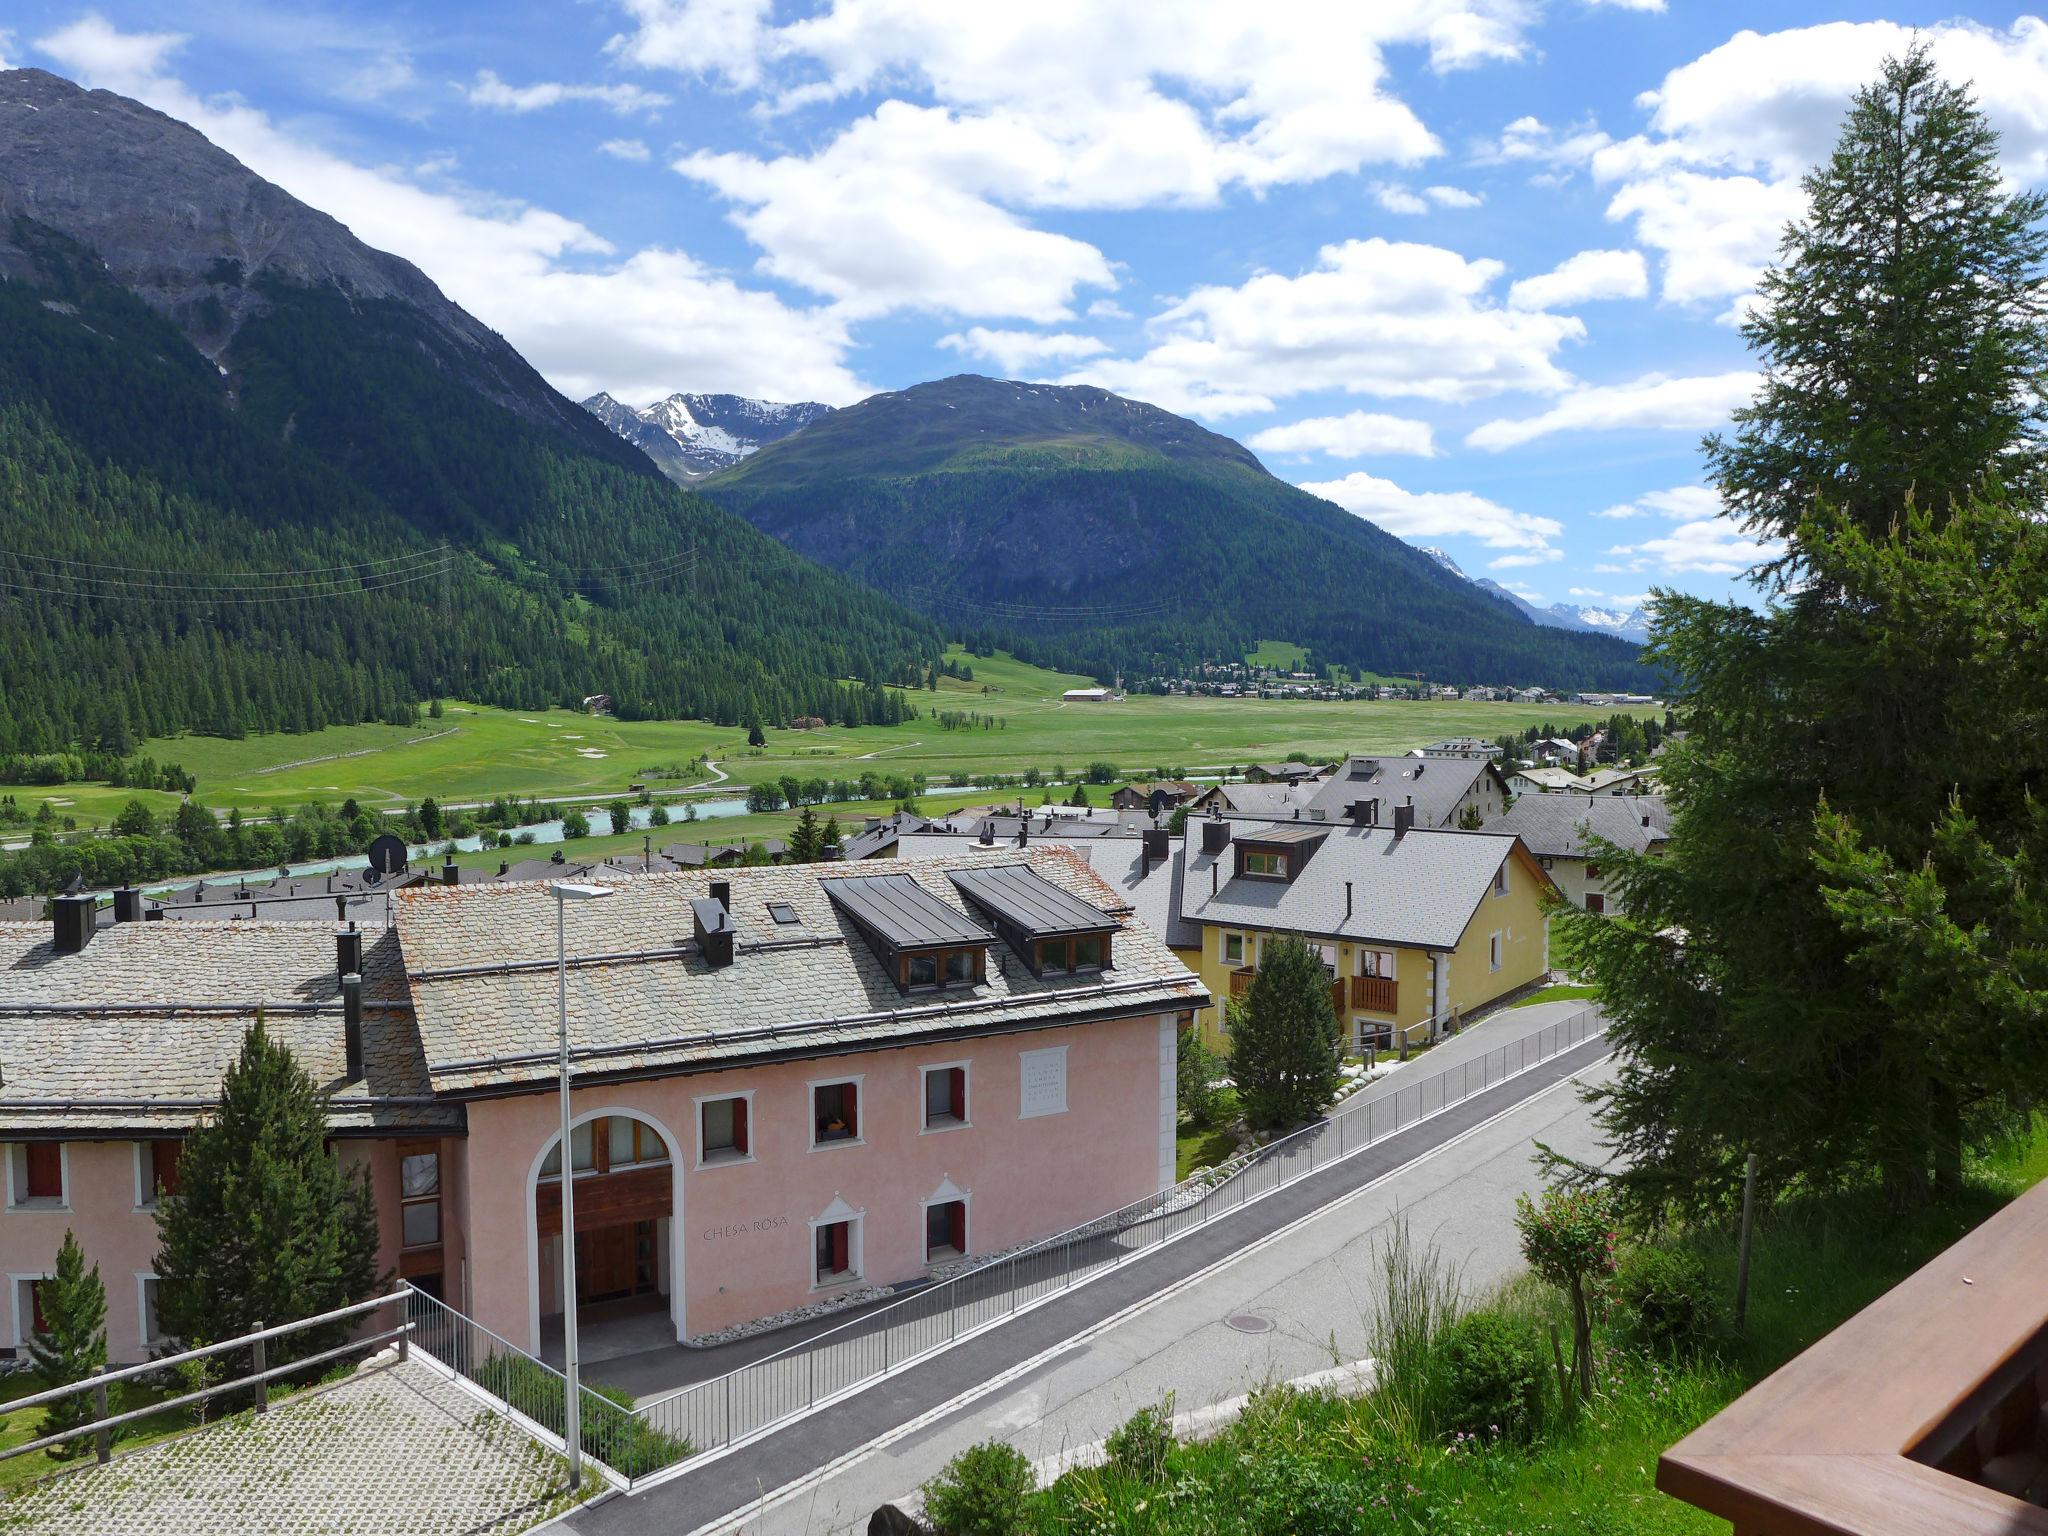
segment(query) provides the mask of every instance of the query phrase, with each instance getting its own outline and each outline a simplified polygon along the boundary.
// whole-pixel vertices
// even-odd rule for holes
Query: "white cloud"
[[[1767,33],[1746,30],[1671,72],[1636,103],[1650,113],[1647,132],[1621,142],[1592,146],[1588,158],[1596,178],[1619,185],[1608,209],[1609,218],[1634,221],[1637,241],[1663,254],[1662,296],[1680,303],[1735,303],[1723,318],[1732,319],[1775,250],[1783,225],[1805,212],[1798,176],[1830,154],[1853,92],[1873,80],[1884,56],[1902,54],[1918,39],[1926,42],[1945,77],[1968,84],[2000,134],[2005,170],[2016,183],[2039,183],[2048,173],[2048,22],[2023,15],[2006,31],[1966,19],[1913,28],[1885,21],[1828,23]]]
[[[1593,512],[1592,516],[1605,519],[1622,520],[1657,515],[1672,521],[1688,521],[1719,516],[1722,510],[1719,493],[1707,486],[1689,485],[1644,493],[1632,501],[1618,504]]]
[[[1456,209],[1468,209],[1481,206],[1484,200],[1482,195],[1458,187],[1446,185],[1432,185],[1424,188],[1424,195],[1440,207]]]
[[[1619,9],[1647,13],[1663,13],[1666,8],[1666,0],[1584,0],[1588,5],[1596,9],[1603,6]]]
[[[1403,539],[1469,537],[1491,548],[1520,551],[1531,557],[1522,563],[1543,563],[1558,557],[1548,542],[1562,532],[1562,525],[1552,518],[1520,513],[1471,492],[1411,492],[1390,481],[1356,471],[1336,481],[1302,483],[1300,489],[1329,500]]]
[[[828,309],[793,307],[767,292],[745,288],[684,252],[650,247],[622,257],[597,231],[551,211],[484,194],[427,189],[393,169],[358,165],[302,138],[233,98],[203,98],[161,70],[179,40],[167,34],[124,36],[94,16],[38,40],[36,46],[89,86],[120,90],[190,124],[257,173],[340,220],[368,244],[414,260],[455,301],[504,334],[556,386],[575,398],[604,387],[623,398],[654,398],[680,387],[845,404],[871,391],[845,364],[851,345],[846,318]]]
[[[1622,385],[1576,387],[1549,410],[1530,418],[1492,420],[1468,433],[1466,445],[1490,451],[1512,448],[1556,432],[1627,429],[1694,429],[1716,427],[1754,394],[1759,375],[1745,371],[1706,376],[1674,378],[1652,373]]]
[[[168,58],[188,40],[185,34],[165,32],[121,33],[97,13],[92,13],[35,41],[37,49],[65,67],[79,80],[124,94],[135,95],[157,77]]]
[[[1371,455],[1398,454],[1425,457],[1436,456],[1431,427],[1427,422],[1371,412],[1355,411],[1338,416],[1309,418],[1264,429],[1247,439],[1248,446],[1262,453],[1301,455],[1316,453],[1339,458],[1353,458]]]
[[[771,114],[853,97],[880,97],[872,109],[810,148],[767,157],[705,151],[684,156],[675,167],[732,202],[734,223],[763,251],[762,269],[870,314],[907,309],[1049,321],[1066,314],[1079,288],[1111,286],[1108,262],[1094,245],[1033,227],[1036,210],[1213,206],[1229,192],[1307,183],[1377,165],[1412,167],[1442,152],[1438,140],[1390,87],[1388,48],[1424,48],[1438,71],[1523,55],[1534,8],[1524,0],[1317,0],[1294,8],[1283,25],[1236,0],[1169,6],[961,6],[950,0],[843,0],[776,26],[765,0],[624,0],[633,26],[610,44],[615,58],[709,79],[752,96],[755,112]]]
[[[1648,291],[1647,270],[1641,253],[1634,250],[1585,250],[1572,256],[1548,273],[1516,281],[1510,289],[1508,301],[1511,308],[1537,310],[1572,307],[1592,300],[1644,298]]]
[[[397,46],[385,46],[374,49],[358,64],[346,71],[335,84],[337,94],[351,101],[376,103],[411,89],[419,84],[419,78],[409,53]]]
[[[1377,183],[1373,188],[1375,198],[1382,208],[1389,212],[1411,216],[1422,215],[1429,211],[1430,205],[1424,197],[1397,183]]]
[[[1652,570],[1671,575],[1692,574],[1727,577],[1739,576],[1784,553],[1781,542],[1755,539],[1724,516],[1680,523],[1667,534],[1631,545],[1614,546],[1608,554],[1629,557],[1629,572]]]
[[[1503,270],[1495,260],[1470,260],[1439,246],[1374,239],[1325,246],[1314,267],[1298,276],[1263,273],[1238,286],[1200,286],[1150,322],[1158,341],[1140,357],[1093,362],[1067,378],[1129,393],[1172,409],[1215,418],[1272,408],[1278,400],[1314,390],[1459,403],[1507,391],[1558,393],[1572,382],[1553,357],[1561,345],[1586,333],[1576,317],[1507,310],[1490,292]]]
[[[603,141],[599,146],[600,152],[621,160],[634,163],[647,163],[651,158],[651,152],[645,142],[636,138],[622,138]]]
[[[1104,298],[1095,300],[1087,306],[1086,313],[1090,318],[1130,321],[1133,317],[1131,313],[1113,300]]]
[[[1595,152],[1611,144],[1611,137],[1589,122],[1566,129],[1555,128],[1530,115],[1509,122],[1496,142],[1481,146],[1474,158],[1482,164],[1535,164],[1549,168],[1536,176],[1539,181],[1559,180],[1589,163]]]
[[[940,345],[964,355],[994,362],[1004,374],[1013,376],[1048,363],[1089,357],[1108,350],[1098,338],[1072,333],[1038,333],[1010,330],[996,330],[978,326],[940,338]]]
[[[669,96],[627,83],[583,85],[541,81],[522,86],[512,86],[491,70],[481,69],[472,85],[459,87],[471,105],[521,114],[542,110],[567,103],[584,102],[598,104],[617,115],[643,115],[657,112],[671,102]]]
[[[1488,562],[1488,568],[1498,570],[1524,568],[1553,563],[1562,560],[1564,552],[1553,547],[1538,551],[1521,552],[1500,556]]]
[[[8,59],[8,51],[13,45],[13,34],[5,29],[0,29],[0,70],[6,70],[15,67]]]

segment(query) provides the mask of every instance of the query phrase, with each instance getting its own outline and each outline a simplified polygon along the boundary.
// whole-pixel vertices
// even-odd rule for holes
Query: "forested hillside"
[[[1031,385],[962,376],[879,396],[838,411],[705,482],[706,492],[807,556],[856,575],[932,615],[985,650],[998,645],[1031,659],[1110,678],[1239,656],[1264,636],[1306,645],[1319,662],[1450,680],[1651,688],[1657,680],[1631,644],[1536,626],[1374,525],[1273,477],[1240,445],[1170,413],[1096,389]]]
[[[168,320],[107,277],[92,252],[18,214],[4,230],[16,257],[0,301],[0,752],[113,745],[187,728],[230,734],[368,719],[410,719],[417,700],[445,693],[523,709],[609,692],[624,715],[888,720],[903,706],[877,683],[917,680],[939,657],[939,633],[886,600],[800,560],[722,511],[670,485],[642,458],[572,406],[560,430],[513,413],[465,378],[474,356],[402,298],[364,299],[222,267],[222,290],[255,295],[217,368]]]

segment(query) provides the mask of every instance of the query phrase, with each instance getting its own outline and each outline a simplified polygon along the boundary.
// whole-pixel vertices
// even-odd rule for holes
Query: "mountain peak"
[[[601,391],[581,403],[616,434],[641,448],[671,478],[684,484],[738,463],[765,445],[783,438],[828,414],[832,408],[821,403],[764,401],[726,393],[673,393],[639,410],[627,406]]]

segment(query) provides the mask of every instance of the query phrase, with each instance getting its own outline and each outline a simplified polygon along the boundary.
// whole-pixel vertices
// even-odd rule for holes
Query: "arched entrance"
[[[571,1127],[578,1324],[584,1358],[598,1358],[682,1337],[682,1295],[677,1224],[681,1202],[681,1149],[666,1127],[641,1111],[611,1106],[577,1115]],[[559,1359],[563,1311],[560,1135],[549,1138],[528,1176],[529,1287],[535,1344],[549,1359]]]

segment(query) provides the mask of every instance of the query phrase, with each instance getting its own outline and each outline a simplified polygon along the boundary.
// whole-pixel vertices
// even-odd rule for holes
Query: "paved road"
[[[1596,1038],[1407,1130],[1380,1138],[1364,1151],[1041,1307],[668,1483],[575,1516],[576,1531],[673,1535],[741,1518],[768,1493],[872,1446],[876,1439],[938,1410],[1052,1349],[1092,1357],[1095,1345],[1071,1343],[1113,1317],[1237,1255],[1231,1270],[1250,1273],[1247,1246],[1306,1219],[1316,1224],[1342,1199],[1467,1134],[1461,1147],[1501,1134],[1490,1122],[1601,1059],[1606,1045]],[[1313,1330],[1300,1322],[1259,1338],[1265,1369],[1278,1380],[1330,1365],[1333,1353],[1350,1360],[1362,1350],[1365,1324],[1354,1273],[1340,1261],[1323,1283],[1341,1283],[1344,1297],[1325,1296],[1301,1315],[1319,1320]],[[1154,1322],[1195,1359],[1212,1363],[1162,1380],[1189,1384],[1178,1406],[1190,1408],[1244,1390],[1241,1370],[1214,1381],[1213,1363],[1226,1357],[1191,1340],[1221,1316],[1208,1302],[1194,1325],[1178,1308]],[[864,1518],[875,1502],[903,1492],[945,1460],[942,1454],[929,1470],[892,1469],[875,1498],[858,1484],[832,1496],[841,1519]],[[1482,1026],[1430,1053],[1436,1071],[1459,1063],[1458,1049],[1475,1056],[1528,1031],[1510,1014],[1498,1034]],[[1136,1404],[1133,1386],[1070,1433],[1099,1439],[1095,1418],[1112,1426]],[[815,1509],[773,1529],[826,1528],[835,1517]],[[1567,1089],[1541,1099],[1566,1117],[1580,1112]],[[1460,1152],[1407,1174],[1427,1178],[1429,1166],[1463,1167],[1472,1154]],[[1527,1127],[1510,1137],[1513,1163],[1527,1163]],[[1298,1230],[1263,1252],[1295,1253],[1300,1247]],[[1550,1022],[1569,1010],[1524,1010],[1531,1024]],[[1497,1255],[1472,1271],[1489,1279],[1504,1268]],[[965,1416],[981,1428],[962,1444],[991,1432],[970,1407]],[[1348,1243],[1359,1234],[1332,1225],[1328,1232]],[[1039,1421],[1041,1406],[1008,1409]],[[1446,1251],[1461,1253],[1454,1234]],[[1164,1389],[1148,1382],[1148,1397]]]

